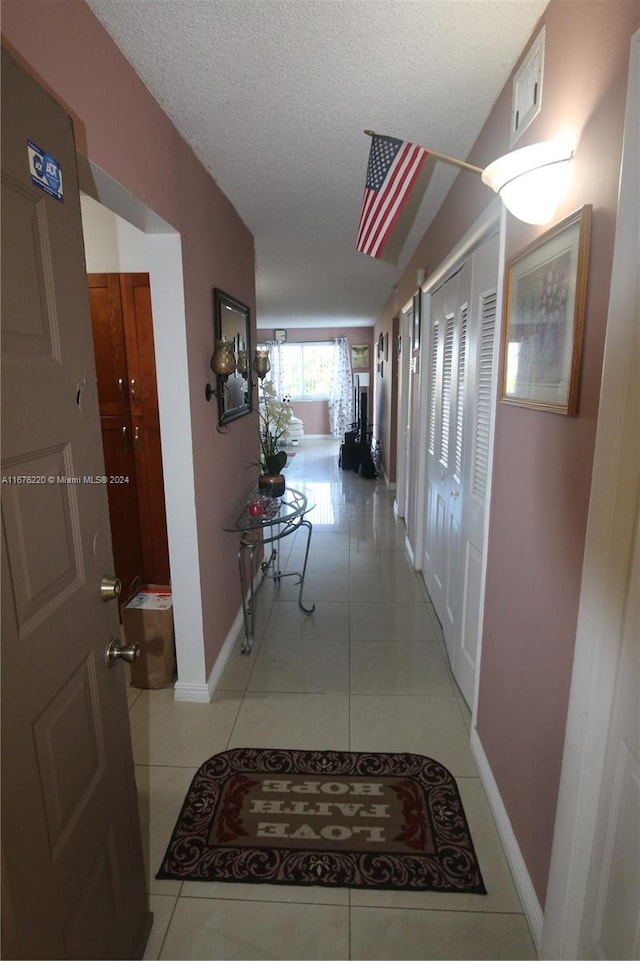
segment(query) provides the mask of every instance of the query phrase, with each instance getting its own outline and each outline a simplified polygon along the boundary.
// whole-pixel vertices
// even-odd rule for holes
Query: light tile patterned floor
[[[241,656],[238,641],[210,705],[175,702],[171,691],[130,691],[130,718],[154,925],[144,958],[179,959],[528,959],[537,957],[469,748],[469,712],[450,673],[439,625],[420,575],[411,569],[404,547],[405,528],[393,515],[393,496],[381,479],[368,480],[338,467],[336,441],[304,439],[286,470],[288,482],[310,485],[317,503],[304,598],[317,604],[311,618],[299,612],[292,578],[277,587],[267,582],[260,595],[259,632],[252,655]],[[236,746],[415,752],[439,759],[456,776],[489,895],[461,895],[163,881],[153,879],[194,771],[211,754]],[[303,550],[302,531],[282,542],[283,569],[298,570]]]

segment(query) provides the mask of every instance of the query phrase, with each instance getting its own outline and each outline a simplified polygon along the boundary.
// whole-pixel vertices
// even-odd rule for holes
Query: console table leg
[[[312,604],[310,608],[305,607],[302,601],[302,596],[304,585],[307,564],[312,530],[312,525],[310,521],[303,519],[298,526],[307,528],[307,539],[303,565],[300,577],[299,588],[298,606],[306,614],[310,614],[314,612],[315,608],[315,604]]]
[[[248,654],[252,651],[255,633],[255,594],[253,570],[254,566],[255,544],[241,544],[238,553],[238,560],[241,590],[241,599],[243,615],[245,638],[241,648],[241,654]],[[245,553],[248,547],[249,553],[249,575],[247,584]]]

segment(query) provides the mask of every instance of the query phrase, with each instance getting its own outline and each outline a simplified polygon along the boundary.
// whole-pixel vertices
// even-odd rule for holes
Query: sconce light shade
[[[234,344],[233,340],[221,339],[214,342],[214,352],[212,356],[210,365],[212,370],[221,377],[225,378],[232,374],[236,368],[236,361],[234,351]]]
[[[570,162],[573,154],[571,147],[560,141],[546,141],[516,150],[492,162],[482,173],[481,180],[496,192],[513,215],[524,222],[534,224],[544,224],[551,220],[559,206],[568,184]]]
[[[253,365],[253,370],[262,381],[270,368],[270,363],[269,359],[268,348],[261,348],[256,348]]]

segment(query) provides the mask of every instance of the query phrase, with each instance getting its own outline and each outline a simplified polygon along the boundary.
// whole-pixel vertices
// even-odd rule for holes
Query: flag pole
[[[479,174],[482,174],[483,168],[476,166],[452,157],[426,148],[428,155],[442,161]],[[375,131],[366,128],[363,132],[367,135],[372,137],[376,135]]]

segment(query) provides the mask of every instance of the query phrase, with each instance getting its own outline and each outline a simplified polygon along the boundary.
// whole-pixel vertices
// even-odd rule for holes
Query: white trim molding
[[[210,703],[240,634],[244,629],[244,614],[241,606],[238,611],[205,684],[182,683],[179,679],[174,686],[174,700],[179,701],[188,701],[202,703]],[[259,570],[254,577],[254,592],[257,593],[262,581],[262,574]],[[245,603],[249,600],[247,595]]]
[[[543,912],[510,821],[509,817],[478,734],[475,728],[471,731],[470,743],[472,752],[505,853],[535,945],[539,947],[542,935],[543,923]]]

